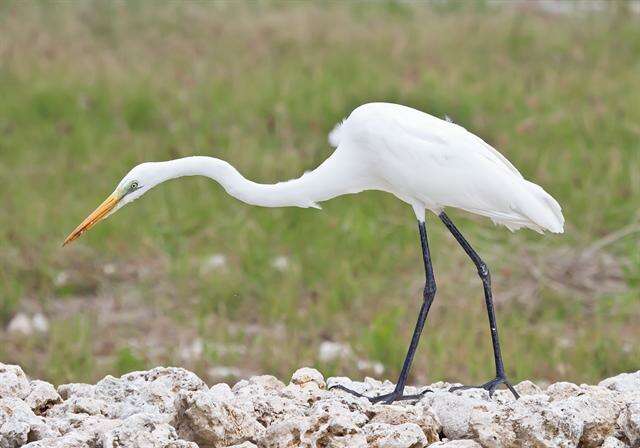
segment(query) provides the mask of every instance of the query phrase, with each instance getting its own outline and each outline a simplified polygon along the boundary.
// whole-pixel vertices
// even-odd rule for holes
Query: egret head
[[[125,205],[137,199],[149,190],[164,180],[162,176],[162,171],[160,168],[161,163],[148,162],[136,166],[121,180],[114,191],[79,225],[68,236],[63,243],[63,246],[75,240],[98,222],[104,219]]]

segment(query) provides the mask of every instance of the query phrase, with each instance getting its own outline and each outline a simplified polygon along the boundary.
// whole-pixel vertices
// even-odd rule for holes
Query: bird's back
[[[347,152],[356,157],[375,179],[375,188],[393,193],[416,208],[426,208],[438,213],[445,207],[456,207],[491,218],[494,222],[502,224],[513,230],[526,226],[538,231],[562,232],[564,220],[559,204],[539,186],[525,180],[516,168],[500,153],[481,139],[460,126],[405,106],[387,103],[370,103],[359,107],[330,134],[330,142],[339,148],[336,152]]]

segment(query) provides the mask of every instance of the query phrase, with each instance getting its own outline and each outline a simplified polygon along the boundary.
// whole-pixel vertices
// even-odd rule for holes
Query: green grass
[[[22,338],[0,331],[0,361],[22,364],[30,374],[56,381],[86,381],[162,363],[184,365],[206,377],[210,366],[235,366],[246,372],[270,372],[284,378],[302,364],[315,364],[327,374],[363,375],[353,359],[323,364],[317,360],[317,348],[324,339],[350,343],[359,358],[382,361],[391,380],[398,374],[419,306],[423,275],[412,209],[391,196],[374,192],[334,199],[318,210],[255,208],[236,202],[209,180],[188,178],[161,186],[62,250],[60,242],[137,162],[201,154],[227,159],[249,178],[269,182],[295,177],[328,157],[327,132],[356,106],[369,101],[395,101],[455,120],[496,146],[530,179],[543,185],[564,206],[566,234],[542,237],[526,230],[515,234],[454,210],[451,215],[492,268],[506,368],[513,379],[592,381],[623,370],[639,369],[640,251],[637,231],[610,243],[590,257],[581,256],[595,241],[640,221],[640,29],[637,17],[614,10],[598,15],[557,16],[478,4],[412,5],[401,3],[171,3],[160,6],[151,2],[56,4],[9,2],[0,7],[0,178],[2,205],[0,216],[0,320],[4,327],[16,312],[42,310],[52,320],[49,334]],[[492,376],[491,352],[480,283],[472,266],[435,218],[428,222],[439,290],[413,370],[413,381],[455,380],[477,383]],[[190,361],[179,357],[180,346],[197,337],[205,342],[203,353]],[[225,254],[226,268],[206,272],[201,266],[212,254]],[[283,272],[273,268],[272,259],[286,255],[290,267]],[[220,349],[221,344],[245,346],[245,354]]]

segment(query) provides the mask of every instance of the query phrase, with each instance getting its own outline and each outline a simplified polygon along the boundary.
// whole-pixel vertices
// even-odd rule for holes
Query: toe
[[[342,385],[338,384],[339,385],[334,385],[329,388],[329,390],[335,390],[333,389],[341,390],[357,397],[362,397],[369,398],[364,395],[356,391],[350,389]]]

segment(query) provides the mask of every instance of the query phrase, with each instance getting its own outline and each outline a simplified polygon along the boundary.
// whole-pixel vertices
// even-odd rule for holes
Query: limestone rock
[[[21,400],[13,398],[2,398],[0,401],[0,447],[5,448],[9,448],[20,447],[31,441],[49,437],[55,437],[57,434],[46,425],[43,419],[36,416],[25,402]]]
[[[77,436],[82,440],[89,440],[94,441],[99,439],[101,435],[110,431],[122,422],[118,419],[112,419],[102,416],[79,414],[69,414],[62,417],[45,418],[45,420],[54,433],[58,433],[63,441],[58,441],[58,443],[65,443],[64,440],[70,441],[70,443],[74,443],[75,438],[71,436]]]
[[[25,401],[34,412],[35,414],[40,415],[46,412],[52,406],[62,401],[61,397],[51,384],[40,380],[35,380],[30,382],[30,390],[29,394],[25,399]]]
[[[162,417],[156,414],[137,414],[127,418],[109,432],[102,434],[100,440],[103,447],[152,448],[198,448],[197,444],[192,442],[179,439],[175,429],[164,421]]]
[[[623,373],[613,377],[601,381],[598,385],[606,388],[620,392],[640,392],[640,371],[632,373]]]
[[[262,447],[267,448],[280,448],[297,447],[301,445],[302,434],[305,428],[309,428],[309,418],[297,416],[280,420],[273,423],[267,426],[264,434],[260,442]]]
[[[225,448],[257,448],[257,446],[256,445],[252,443],[247,441],[240,444],[234,445]]]
[[[419,426],[429,443],[439,441],[439,434],[443,427],[437,417],[430,409],[418,406],[410,407],[395,405],[375,405],[372,410],[373,416],[370,420],[371,423],[384,423],[394,425],[399,425],[409,423],[413,423]]]
[[[570,397],[577,396],[582,392],[580,387],[572,383],[566,382],[558,382],[548,386],[545,392],[552,400],[561,400],[566,399]]]
[[[640,401],[636,401],[628,404],[618,417],[617,423],[633,447],[640,446]]]
[[[301,386],[304,386],[310,383],[315,383],[318,387],[322,389],[326,387],[325,381],[323,376],[320,372],[315,369],[306,367],[299,369],[293,374],[291,379],[291,383]]]
[[[23,399],[29,394],[30,389],[29,382],[23,370],[19,366],[0,363],[0,398],[11,398],[13,397]]]
[[[225,446],[241,443],[245,441],[257,441],[262,435],[265,429],[254,416],[241,407],[231,402],[218,400],[216,395],[204,390],[200,390],[192,393],[186,392],[179,395],[176,406],[177,413],[173,421],[174,426],[182,438],[194,441],[200,445]]]
[[[254,415],[265,428],[283,418],[292,418],[303,415],[309,404],[308,399],[309,387],[303,389],[296,385],[285,386],[273,377],[261,376],[238,382],[232,389],[235,395],[235,403],[246,411]],[[293,393],[291,387],[297,388],[298,394]]]
[[[526,380],[516,386],[523,397],[516,402],[507,390],[496,391],[492,398],[482,388],[449,392],[450,384],[442,382],[433,384],[420,400],[399,401],[391,405],[373,404],[366,398],[357,397],[338,389],[327,389],[326,385],[341,384],[372,397],[392,391],[394,384],[369,378],[359,382],[344,378],[325,379],[316,369],[304,368],[296,371],[288,385],[269,375],[255,376],[238,382],[232,387],[222,382],[209,388],[194,374],[183,369],[161,367],[146,371],[129,373],[118,378],[107,376],[96,384],[65,384],[56,389],[46,382],[28,379],[19,366],[0,365],[0,448],[113,448],[117,447],[164,448],[292,448],[297,447],[378,448],[518,448],[523,447],[548,448],[640,448],[640,386],[637,374],[625,374],[602,381],[599,386],[556,383],[543,389]],[[406,393],[414,394],[426,388],[407,387]]]
[[[629,448],[629,446],[625,443],[618,439],[614,437],[607,437],[604,442],[601,448]]]
[[[580,417],[573,412],[568,412],[566,408],[556,402],[550,402],[546,395],[532,395],[524,397],[490,413],[472,415],[471,421],[474,437],[483,447],[492,448],[527,446],[555,448],[573,448],[577,446],[582,434],[584,424]]]
[[[307,413],[309,417],[300,437],[303,442],[311,446],[352,446],[358,440],[365,440],[360,433],[361,429],[368,421],[367,415],[357,406],[351,406],[348,401],[333,397],[314,403]]]
[[[363,429],[366,436],[367,446],[374,448],[418,448],[426,446],[429,442],[419,426],[413,423],[406,423],[398,425],[394,425],[383,423],[371,423],[366,425]]]
[[[473,440],[467,439],[462,439],[460,440],[444,441],[429,445],[429,448],[482,448],[482,446]]]
[[[133,372],[118,378],[107,376],[96,384],[94,392],[96,397],[109,403],[107,415],[113,418],[126,418],[137,413],[158,413],[172,416],[174,412],[174,400],[180,391],[197,391],[206,389],[204,382],[194,374],[184,369],[171,367],[167,368],[158,367],[149,371]]]
[[[33,334],[33,325],[31,320],[29,316],[23,313],[18,313],[12,318],[7,327],[7,332],[10,334],[26,336]]]
[[[208,392],[214,400],[219,401],[230,401],[235,399],[235,396],[232,391],[229,385],[225,383],[220,383],[211,387]]]
[[[133,372],[118,378],[108,376],[98,382],[95,386],[83,384],[74,384],[62,385],[57,389],[64,402],[53,407],[47,414],[48,416],[63,415],[70,413],[85,413],[91,415],[102,415],[112,418],[124,419],[137,413],[162,414],[171,418],[175,412],[174,402],[179,392],[184,391],[194,391],[207,389],[205,383],[194,374],[184,369],[158,367],[149,371]]]
[[[474,389],[457,391],[453,393],[441,389],[437,390],[433,393],[427,393],[422,401],[424,406],[428,406],[438,419],[442,426],[442,431],[444,436],[452,440],[470,438],[476,435],[471,425],[471,421],[473,417],[479,419],[481,415],[490,415],[497,410],[497,404],[490,400],[486,391]]]
[[[616,420],[624,406],[620,399],[619,394],[608,389],[600,387],[582,387],[583,393],[577,396],[571,397],[561,402],[562,404],[561,411],[575,414],[577,418],[582,420],[583,424],[582,436],[580,438],[581,447],[588,448],[595,448],[601,446],[605,439],[610,436],[613,436],[616,430]]]
[[[44,438],[38,441],[34,441],[23,446],[26,448],[86,448],[95,446],[93,437],[90,434],[78,432],[74,432],[60,437]]]
[[[534,395],[539,394],[542,392],[541,388],[529,380],[525,380],[515,385],[514,387],[518,393],[522,396],[529,395]]]

